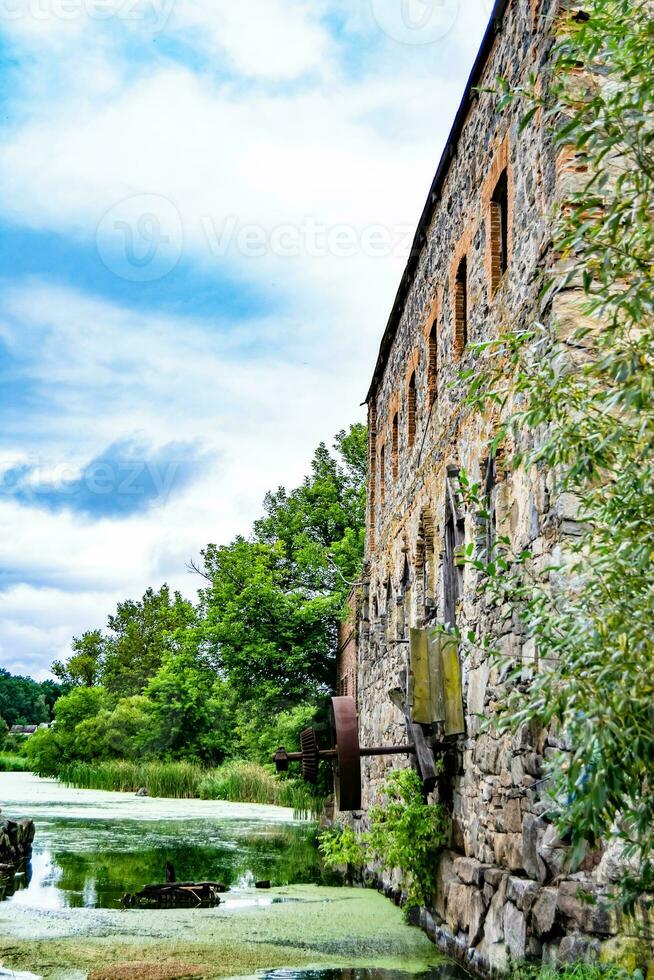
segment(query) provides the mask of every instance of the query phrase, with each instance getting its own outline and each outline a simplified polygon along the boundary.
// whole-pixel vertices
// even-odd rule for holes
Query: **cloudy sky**
[[[267,489],[300,480],[314,446],[357,419],[413,232],[493,3],[488,0],[0,0],[2,111],[0,115],[0,665],[44,678],[53,659],[66,655],[72,635],[103,624],[116,602],[167,581],[192,596],[198,585],[185,566],[204,544],[247,531]]]

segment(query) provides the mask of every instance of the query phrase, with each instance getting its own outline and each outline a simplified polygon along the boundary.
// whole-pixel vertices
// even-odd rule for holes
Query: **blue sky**
[[[492,6],[491,0],[203,0],[1,0],[0,289],[0,663],[11,670],[46,677],[52,660],[66,656],[72,635],[104,624],[116,602],[167,581],[192,596],[197,586],[185,565],[208,541],[221,542],[248,530],[267,489],[300,480],[315,445],[362,416],[360,407],[415,225]]]

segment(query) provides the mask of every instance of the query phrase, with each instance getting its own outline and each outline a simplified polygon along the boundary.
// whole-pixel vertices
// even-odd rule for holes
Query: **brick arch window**
[[[492,195],[490,206],[490,240],[491,292],[495,292],[508,268],[509,260],[509,209],[508,186],[508,171],[506,167],[500,175]]]
[[[458,264],[454,285],[453,307],[454,321],[454,345],[457,356],[462,354],[468,342],[469,336],[468,282],[468,263],[467,256],[463,256]]]
[[[398,412],[396,411],[393,416],[392,421],[392,473],[393,479],[397,479],[399,470],[399,421]]]
[[[412,448],[415,442],[416,434],[416,407],[417,403],[416,392],[416,373],[414,369],[410,377],[407,392],[407,436],[409,448]]]

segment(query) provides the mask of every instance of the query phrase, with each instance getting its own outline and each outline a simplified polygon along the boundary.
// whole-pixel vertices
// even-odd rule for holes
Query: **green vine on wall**
[[[369,812],[370,828],[367,833],[357,834],[350,827],[338,825],[322,834],[319,847],[326,865],[331,868],[346,867],[346,878],[351,881],[356,871],[362,870],[366,864],[379,866],[387,872],[399,871],[407,892],[406,909],[430,904],[435,887],[435,878],[441,850],[450,843],[450,819],[446,809],[440,805],[429,805],[424,800],[421,780],[415,770],[405,769],[391,773],[384,785],[385,804],[372,807]]]

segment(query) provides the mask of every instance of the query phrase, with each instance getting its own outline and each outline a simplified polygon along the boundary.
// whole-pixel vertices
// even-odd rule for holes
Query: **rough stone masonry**
[[[466,408],[460,371],[473,363],[470,346],[496,336],[501,326],[556,321],[558,331],[576,324],[577,295],[571,289],[546,303],[539,299],[540,275],[553,261],[550,217],[557,202],[564,201],[574,178],[574,159],[557,153],[540,112],[521,131],[519,101],[498,112],[497,79],[519,86],[534,72],[545,85],[548,56],[561,18],[579,16],[579,7],[548,0],[501,0],[495,4],[492,19],[429,197],[382,344],[368,397],[370,469],[366,568],[357,627],[358,699],[362,745],[396,743],[406,736],[404,717],[388,696],[393,689],[407,689],[409,628],[444,623],[496,639],[502,651],[529,671],[538,669],[537,653],[516,622],[478,593],[475,569],[455,562],[456,548],[471,542],[483,549],[490,534],[508,535],[516,552],[531,549],[535,573],[556,562],[568,536],[578,533],[574,498],[557,494],[552,474],[514,471],[490,452],[498,418]],[[600,952],[619,930],[614,917],[580,899],[580,886],[599,895],[620,872],[612,851],[592,853],[578,873],[570,873],[567,848],[548,819],[542,779],[544,758],[561,746],[554,732],[495,734],[482,730],[481,718],[493,713],[504,679],[497,665],[479,652],[462,663],[466,734],[456,739],[435,797],[452,807],[452,848],[440,863],[435,907],[422,912],[423,926],[441,946],[480,973],[505,968],[510,960],[534,957],[562,961]],[[482,528],[460,497],[457,475],[463,470],[484,487],[491,519]],[[378,800],[385,775],[400,759],[364,759],[364,809]],[[387,881],[387,889],[401,888],[401,881]]]

